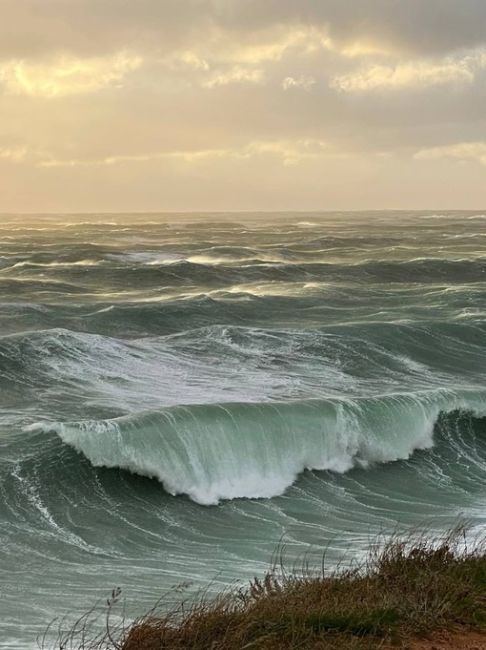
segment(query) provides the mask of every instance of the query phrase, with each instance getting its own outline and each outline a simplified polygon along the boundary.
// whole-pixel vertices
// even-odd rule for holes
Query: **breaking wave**
[[[288,402],[206,404],[168,407],[160,410],[111,419],[71,422],[39,423],[28,428],[32,431],[55,432],[65,442],[84,454],[94,466],[124,469],[158,479],[171,495],[185,494],[198,503],[205,505],[217,504],[221,500],[239,498],[267,498],[282,494],[304,470],[326,470],[343,473],[353,468],[407,459],[417,450],[430,449],[434,444],[434,428],[440,415],[465,410],[480,418],[486,414],[486,391],[434,390],[355,399],[304,400]]]

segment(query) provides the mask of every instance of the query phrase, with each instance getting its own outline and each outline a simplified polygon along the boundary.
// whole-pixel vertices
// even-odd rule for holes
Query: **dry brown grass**
[[[395,540],[371,552],[367,563],[363,566],[329,575],[287,575],[281,571],[270,572],[262,580],[254,579],[246,590],[236,590],[214,599],[182,604],[165,613],[159,608],[140,618],[126,628],[113,629],[108,622],[105,633],[88,642],[86,632],[81,640],[78,630],[55,647],[61,650],[225,650],[369,649],[404,644],[410,639],[444,630],[467,629],[486,632],[486,553],[483,545],[467,550],[457,532],[440,541],[430,541],[425,538],[406,541]]]

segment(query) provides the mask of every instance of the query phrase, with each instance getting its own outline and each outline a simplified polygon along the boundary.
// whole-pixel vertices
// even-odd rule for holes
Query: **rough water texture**
[[[428,526],[441,532],[462,518],[477,532],[486,528],[486,214],[466,213],[273,214],[49,216],[3,216],[0,225],[0,558],[2,647],[35,648],[35,637],[52,617],[82,610],[116,586],[124,587],[129,615],[151,605],[165,590],[182,583],[189,594],[211,581],[214,589],[265,570],[278,543],[284,541],[290,562],[310,553],[319,561],[324,548],[328,564],[360,555],[375,536],[408,526]]]

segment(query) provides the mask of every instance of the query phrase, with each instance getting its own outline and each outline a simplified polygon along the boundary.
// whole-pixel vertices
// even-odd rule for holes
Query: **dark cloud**
[[[316,25],[328,29],[331,36],[345,44],[358,40],[375,40],[409,52],[442,53],[461,48],[470,48],[486,42],[486,2],[482,0],[357,0],[353,2],[341,0],[21,0],[2,0],[0,7],[0,56],[40,56],[55,50],[64,50],[87,54],[95,54],[123,47],[142,48],[149,47],[167,51],[180,45],[202,40],[215,28],[227,29],[240,37],[279,25]]]
[[[205,29],[211,20],[211,16],[197,0],[25,0],[2,0],[0,7],[0,56],[15,56],[19,57],[42,56],[59,50],[86,55],[96,55],[114,49],[156,47],[162,50],[169,50],[190,38],[193,31]]]
[[[248,1],[220,2],[221,11],[219,15],[223,23],[235,29],[252,30],[279,23],[297,23],[328,26],[330,35],[345,43],[363,39],[372,39],[411,51],[427,53],[442,53],[461,48],[470,48],[486,42],[486,2],[482,0],[357,0],[353,2],[341,0],[246,0]]]

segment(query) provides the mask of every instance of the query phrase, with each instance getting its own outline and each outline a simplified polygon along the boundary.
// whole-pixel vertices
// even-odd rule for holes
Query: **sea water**
[[[439,533],[464,520],[479,535],[486,527],[486,215],[470,212],[430,213],[378,212],[373,213],[56,215],[4,215],[0,222],[0,593],[1,647],[35,648],[35,639],[55,617],[72,619],[121,586],[129,616],[140,614],[171,589],[187,597],[210,584],[209,593],[264,573],[281,544],[288,564],[325,559],[328,565],[361,557],[375,537],[424,526]]]

